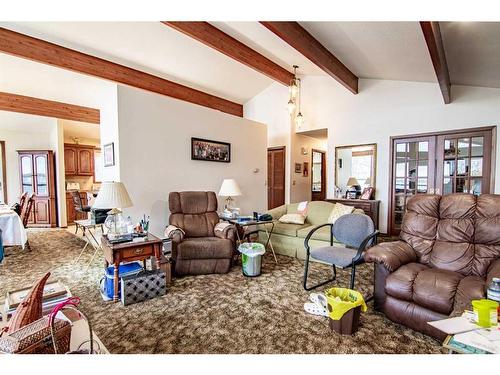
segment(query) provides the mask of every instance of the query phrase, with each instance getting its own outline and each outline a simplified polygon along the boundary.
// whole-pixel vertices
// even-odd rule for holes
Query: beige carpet
[[[83,269],[91,254],[89,250],[77,265],[72,263],[84,244],[82,238],[63,230],[44,231],[31,231],[29,235],[32,251],[10,248],[6,250],[7,255],[0,267],[0,296],[4,296],[7,290],[30,285],[49,270],[70,287],[72,293],[82,299],[81,309],[90,317],[96,332],[111,353],[443,353],[440,343],[428,337],[391,322],[382,315],[373,311],[371,304],[367,313],[362,314],[360,330],[354,336],[342,336],[331,332],[326,318],[310,316],[303,311],[303,304],[309,299],[301,284],[303,268],[303,262],[279,255],[277,266],[271,256],[264,257],[262,277],[246,279],[241,273],[241,267],[234,267],[230,273],[225,275],[209,275],[177,279],[165,297],[125,307],[120,303],[103,302],[98,291],[98,285],[103,273],[103,257],[99,255],[86,273]],[[370,291],[372,279],[372,265],[363,265],[357,274],[358,287],[365,295]],[[315,263],[312,268],[312,274],[326,276],[329,268]],[[339,285],[347,286],[348,274],[340,271]]]

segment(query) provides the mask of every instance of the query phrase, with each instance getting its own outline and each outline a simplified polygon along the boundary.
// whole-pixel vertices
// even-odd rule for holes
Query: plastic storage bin
[[[243,243],[238,247],[238,251],[242,254],[242,271],[245,276],[254,277],[261,275],[261,262],[262,256],[265,252],[264,245],[259,243],[250,243],[246,242],[248,243]]]
[[[108,300],[113,299],[114,293],[114,266],[110,266],[105,269],[105,275],[101,282],[101,286],[103,297]],[[120,278],[126,276],[136,274],[143,269],[142,265],[138,262],[129,263],[123,264],[119,266],[119,278],[118,293],[120,298],[121,283]]]
[[[332,288],[325,291],[329,313],[329,325],[331,330],[343,335],[352,335],[358,330],[361,311],[366,311],[367,309],[363,296],[357,291],[345,288]]]
[[[474,300],[471,302],[475,316],[476,323],[482,327],[488,328],[492,326],[496,326],[498,323],[498,311],[499,303],[492,300],[484,299],[479,300]]]

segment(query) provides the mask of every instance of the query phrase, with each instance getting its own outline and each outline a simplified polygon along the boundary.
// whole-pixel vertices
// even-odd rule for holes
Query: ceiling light
[[[290,99],[287,106],[288,106],[288,110],[290,115],[292,115],[294,113],[295,109],[296,106],[294,101],[290,98]]]

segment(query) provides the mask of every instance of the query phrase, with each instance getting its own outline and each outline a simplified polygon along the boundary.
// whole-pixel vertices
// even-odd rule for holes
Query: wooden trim
[[[25,96],[4,92],[0,92],[0,110],[16,112],[57,118],[84,122],[96,124],[100,124],[100,111],[97,109],[59,102]]]
[[[7,183],[6,162],[6,154],[5,141],[1,140],[3,141],[0,141],[0,148],[2,156],[2,176],[3,182],[3,195],[4,203],[7,204],[8,195],[7,194]]]
[[[416,133],[406,135],[390,136],[390,141],[400,139],[415,138],[419,138],[429,136],[447,135],[452,134],[463,133],[483,131],[491,131],[497,128],[494,126],[484,126],[482,127],[476,127],[451,130],[432,132],[420,133],[422,134]]]
[[[243,118],[243,105],[183,85],[131,68],[52,43],[12,31],[4,28],[0,28],[0,51],[5,53],[61,68],[119,83],[174,98],[225,112]]]
[[[267,156],[267,152],[272,151],[276,151],[283,150],[284,158],[284,163],[283,161],[284,167],[283,180],[283,188],[284,204],[287,204],[286,194],[287,188],[286,180],[287,170],[286,146],[272,146],[274,147],[269,147],[267,148],[266,157],[266,185],[269,190],[269,183],[268,179],[269,171],[267,171],[268,161]],[[267,206],[268,210],[271,209],[269,205],[270,203],[268,199],[265,200],[267,200]],[[268,197],[268,192],[266,192],[266,198]]]
[[[445,105],[451,103],[451,86],[448,68],[439,25],[439,22],[435,22],[421,21],[420,24],[427,46],[438,81],[442,94]]]
[[[282,39],[310,60],[354,94],[358,94],[358,77],[353,73],[335,56],[297,22],[275,22],[261,21],[260,23]]]
[[[322,160],[321,177],[322,181],[321,182],[322,194],[324,195],[324,199],[326,199],[327,194],[326,173],[326,151],[312,148],[311,151],[311,169],[310,167],[311,173],[310,183],[311,185],[311,199],[312,201],[313,187],[313,176],[314,156],[314,152],[322,154],[321,158]]]
[[[162,23],[210,47],[276,81],[288,86],[295,75],[241,42],[220,30],[207,22],[162,21]]]

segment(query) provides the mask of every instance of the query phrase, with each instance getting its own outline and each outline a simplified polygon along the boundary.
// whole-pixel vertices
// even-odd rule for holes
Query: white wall
[[[285,202],[289,204],[291,195],[291,181],[293,174],[290,169],[293,151],[292,148],[292,124],[290,120],[290,116],[287,109],[287,105],[289,93],[288,88],[279,83],[274,83],[246,103],[244,105],[244,118],[266,124],[267,126],[267,148],[285,146]]]
[[[125,185],[134,204],[132,208],[124,210],[126,215],[130,215],[135,223],[144,215],[151,215],[152,232],[161,236],[168,221],[168,194],[172,191],[196,190],[213,191],[217,193],[224,178],[235,178],[244,195],[235,198],[235,206],[240,207],[243,214],[250,214],[255,210],[262,211],[267,208],[267,192],[265,184],[267,175],[267,157],[266,152],[267,136],[266,127],[262,124],[163,96],[119,85],[118,93],[120,160],[120,176]],[[207,138],[231,143],[231,163],[222,163],[191,160],[191,137]],[[219,198],[219,207],[223,206],[223,198]],[[256,168],[260,169],[258,173],[252,172]]]
[[[2,111],[0,111],[0,140],[5,141],[6,155],[6,165],[8,204],[11,205],[18,201],[21,194],[20,172],[18,156],[17,150],[54,150],[54,144],[55,138],[54,131],[57,127],[57,120],[52,118]]]
[[[389,143],[390,136],[413,134],[485,126],[500,125],[500,89],[463,86],[452,86],[453,103],[444,106],[439,86],[434,83],[360,79],[359,84],[359,94],[354,95],[330,77],[318,76],[307,76],[302,78],[302,112],[306,120],[301,131],[328,128],[327,179],[327,197],[334,197],[335,175],[334,165],[335,146],[371,143],[377,143],[377,161],[376,198],[381,200],[380,230],[385,233],[387,225],[389,164],[390,166]],[[245,116],[247,112],[254,118],[267,123],[273,119],[270,112],[273,107],[278,114],[285,106],[287,95],[280,92],[278,83],[272,86],[251,100],[245,107]],[[494,193],[500,193],[500,153],[496,153],[496,176]],[[282,123],[281,128],[285,132],[291,127]]]
[[[50,66],[3,54],[0,54],[0,91],[62,102],[100,109],[101,145],[115,141],[115,155],[116,163],[114,167],[108,167],[104,169],[104,179],[109,180],[119,180],[119,156],[117,104],[117,85],[111,82]]]
[[[317,139],[308,136],[297,134],[292,134],[291,160],[290,171],[291,178],[290,195],[290,202],[310,201],[312,196],[312,180],[311,176],[312,162],[312,148],[316,149],[326,151],[325,143]],[[308,161],[308,176],[304,178],[303,173],[295,173],[295,163],[300,163],[303,170],[303,163]],[[302,154],[302,148],[304,148],[307,154]]]
[[[303,79],[303,112],[307,119],[307,125],[310,129],[328,127],[328,165],[334,166],[334,150],[336,146],[354,144],[377,143],[377,163],[376,198],[381,200],[381,209],[380,228],[385,233],[387,224],[389,169],[390,162],[389,147],[389,137],[391,136],[495,125],[500,124],[500,89],[460,86],[452,86],[453,103],[444,106],[438,85],[433,83],[373,80],[361,79],[359,83],[359,95],[351,94],[331,78],[310,76]],[[328,180],[334,182],[334,168],[328,168]],[[328,185],[328,197],[334,197],[334,183]],[[500,178],[496,178],[495,192],[500,194]],[[500,176],[499,154],[497,154],[496,175]]]

